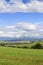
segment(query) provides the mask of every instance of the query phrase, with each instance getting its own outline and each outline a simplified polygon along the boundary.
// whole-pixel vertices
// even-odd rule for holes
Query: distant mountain
[[[0,37],[0,42],[1,40],[5,41],[10,40],[14,40],[14,38],[8,37]]]
[[[17,38],[5,37],[0,37],[0,41],[19,41],[30,40],[43,40],[43,38],[31,37],[27,37]]]

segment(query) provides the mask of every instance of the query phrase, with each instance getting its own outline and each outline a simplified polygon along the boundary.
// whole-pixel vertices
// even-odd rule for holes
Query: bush
[[[37,44],[31,47],[31,48],[38,49],[42,49],[42,45],[39,43],[37,43]]]
[[[23,46],[23,48],[29,48],[27,46]]]
[[[7,44],[4,43],[0,43],[0,46],[5,46]]]

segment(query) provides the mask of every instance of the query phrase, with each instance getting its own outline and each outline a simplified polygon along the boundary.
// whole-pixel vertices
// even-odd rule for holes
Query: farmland
[[[20,41],[12,42],[4,41],[0,41],[0,46],[11,47],[16,48],[14,47],[19,48],[21,48],[26,47],[30,49],[31,47],[38,43],[42,45],[43,47],[43,41]]]
[[[29,43],[18,43],[4,42],[0,42],[0,65],[43,65],[43,49],[31,49],[31,46],[33,46],[38,43],[40,43],[43,47],[43,41],[32,41]],[[27,48],[23,48],[24,46],[29,47]]]
[[[43,49],[29,49],[17,48],[8,47],[4,47],[0,46],[0,65],[43,65]]]

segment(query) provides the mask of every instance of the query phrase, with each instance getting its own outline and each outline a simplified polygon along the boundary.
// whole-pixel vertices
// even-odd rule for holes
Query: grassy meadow
[[[17,48],[8,47],[4,47],[0,46],[0,65],[43,65],[43,49],[29,49]]]

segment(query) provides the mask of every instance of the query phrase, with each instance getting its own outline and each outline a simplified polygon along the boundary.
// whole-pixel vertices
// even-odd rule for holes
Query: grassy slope
[[[36,50],[32,49],[27,49],[15,48],[4,47],[0,47],[0,65],[43,65],[43,50],[39,50],[35,49]]]

